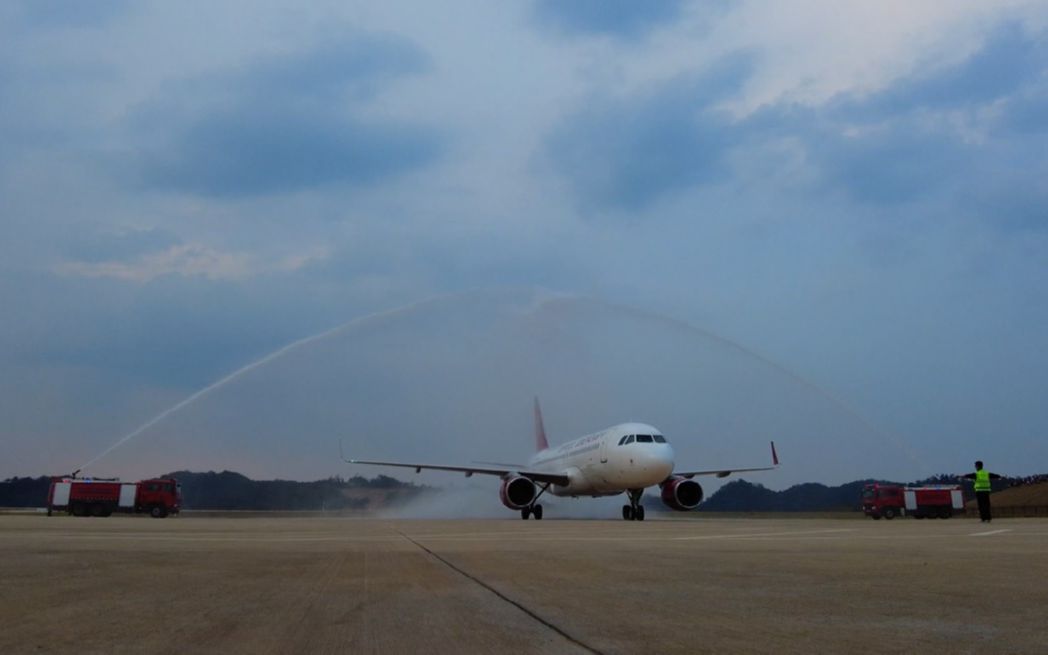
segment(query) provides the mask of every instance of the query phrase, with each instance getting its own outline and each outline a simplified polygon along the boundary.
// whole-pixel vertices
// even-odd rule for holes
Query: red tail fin
[[[544,426],[539,400],[535,396],[534,403],[534,422],[536,446],[536,451],[541,451],[549,448],[549,446]]]

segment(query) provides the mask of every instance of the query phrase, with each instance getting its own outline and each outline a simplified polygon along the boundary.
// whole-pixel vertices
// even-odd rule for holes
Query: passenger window
[[[634,435],[628,435],[625,440],[625,444],[633,443],[634,441]]]
[[[666,443],[666,439],[661,435],[653,435],[654,441],[657,443]]]
[[[652,443],[653,439],[651,435],[636,435],[636,441],[639,443]]]

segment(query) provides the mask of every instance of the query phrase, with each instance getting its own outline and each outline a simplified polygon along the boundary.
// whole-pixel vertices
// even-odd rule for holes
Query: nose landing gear
[[[643,521],[645,516],[644,506],[639,503],[644,489],[631,489],[627,491],[630,504],[622,506],[622,518],[625,520],[634,520]]]

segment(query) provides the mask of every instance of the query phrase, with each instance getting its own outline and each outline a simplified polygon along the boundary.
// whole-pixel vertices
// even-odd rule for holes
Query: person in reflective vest
[[[997,474],[984,470],[982,461],[975,461],[975,472],[964,475],[963,478],[974,480],[974,489],[979,510],[980,516],[982,522],[988,522],[992,521],[990,500],[991,484],[991,480],[1002,478]]]

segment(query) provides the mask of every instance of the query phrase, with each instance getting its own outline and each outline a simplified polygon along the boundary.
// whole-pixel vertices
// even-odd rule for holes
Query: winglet
[[[779,459],[775,447],[774,441],[771,442],[771,447],[773,459],[773,465],[777,467],[779,464]]]
[[[534,422],[536,446],[536,451],[541,451],[549,448],[539,401],[536,395],[534,399]]]

